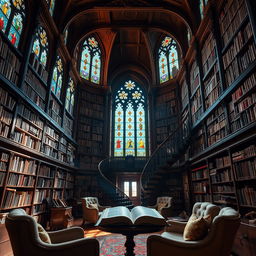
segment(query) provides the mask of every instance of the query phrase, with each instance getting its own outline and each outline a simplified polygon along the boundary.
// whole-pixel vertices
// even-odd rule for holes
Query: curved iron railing
[[[129,197],[119,188],[106,177],[103,172],[109,169],[110,163],[112,158],[110,157],[104,159],[99,163],[98,168],[100,175],[101,175],[99,181],[101,187],[114,205],[116,205],[121,206],[119,205],[125,206],[129,208],[133,208],[133,204]]]
[[[142,193],[145,191],[145,187],[152,177],[157,171],[158,169],[167,165],[171,165],[175,163],[180,155],[185,151],[189,141],[190,135],[190,126],[189,122],[185,123],[179,123],[176,129],[157,147],[148,160],[145,165],[142,172],[140,180]]]

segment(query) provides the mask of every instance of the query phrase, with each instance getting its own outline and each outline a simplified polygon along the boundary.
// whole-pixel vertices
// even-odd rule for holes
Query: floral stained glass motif
[[[72,115],[73,115],[74,105],[75,91],[75,87],[74,82],[72,78],[71,79],[70,77],[69,82],[66,94],[66,100],[65,107],[68,112]]]
[[[53,74],[51,84],[51,91],[59,98],[60,98],[62,85],[63,70],[63,66],[61,58],[58,56],[57,55],[57,60],[55,66],[53,70]]]
[[[143,92],[140,87],[136,85],[133,81],[129,80],[124,83],[115,94],[114,111],[114,143],[114,157],[133,156],[138,156],[142,157],[146,156],[146,137],[145,102],[145,97]]]
[[[21,35],[22,33],[23,25],[25,17],[25,9],[24,0],[0,0],[0,30],[5,33],[12,44],[17,48],[19,44]]]
[[[82,49],[81,58],[80,69],[80,73],[81,77],[94,83],[98,84],[100,83],[101,65],[101,51],[98,44],[97,40],[93,37],[90,37],[84,41]]]
[[[176,75],[179,68],[179,57],[177,49],[177,44],[173,38],[166,36],[161,43],[158,54],[159,71],[160,83],[163,83],[171,79]]]
[[[33,45],[32,50],[36,55],[40,61],[41,65],[42,63],[44,67],[46,66],[48,53],[48,41],[46,31],[41,27],[39,27],[36,33]]]

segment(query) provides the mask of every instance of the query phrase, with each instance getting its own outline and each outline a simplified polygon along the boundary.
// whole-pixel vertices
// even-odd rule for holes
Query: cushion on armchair
[[[39,237],[42,241],[46,243],[51,244],[51,240],[48,234],[44,228],[43,228],[41,224],[37,223],[37,225]]]
[[[211,223],[211,216],[209,215],[202,217],[196,218],[198,217],[194,214],[192,214],[187,223],[184,230],[183,235],[183,239],[187,241],[194,241],[203,239],[207,234]]]

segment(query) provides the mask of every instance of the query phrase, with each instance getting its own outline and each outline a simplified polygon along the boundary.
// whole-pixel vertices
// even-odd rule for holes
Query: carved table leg
[[[126,240],[125,244],[126,250],[125,256],[135,256],[134,250],[135,244],[134,239],[134,235],[126,235]]]

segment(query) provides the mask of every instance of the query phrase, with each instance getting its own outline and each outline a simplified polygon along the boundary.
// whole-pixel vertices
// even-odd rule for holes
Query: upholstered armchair
[[[83,213],[83,226],[86,222],[87,223],[95,224],[97,221],[103,210],[111,206],[101,206],[98,201],[98,198],[96,197],[83,197],[85,198],[81,198]]]
[[[168,196],[164,197],[157,197],[157,200],[155,205],[148,207],[156,209],[164,218],[170,217],[172,212],[172,197],[167,197]]]
[[[220,210],[210,204],[196,204],[194,207],[195,212],[201,216],[205,216],[213,214],[213,216],[218,212],[210,225],[208,233],[205,237],[200,240],[194,241],[185,241],[183,238],[183,233],[186,223],[174,223],[170,224],[169,232],[165,232],[160,235],[153,235],[148,238],[147,243],[147,255],[150,256],[159,256],[157,255],[166,256],[172,255],[191,256],[229,256],[231,251],[232,245],[238,228],[240,224],[240,218],[239,213],[230,207],[226,207]]]
[[[93,238],[84,238],[84,232],[82,228],[78,227],[74,227],[62,230],[51,232],[46,232],[42,227],[38,225],[34,218],[26,214],[26,212],[22,209],[15,209],[10,212],[6,218],[6,226],[10,239],[12,247],[13,252],[15,256],[23,256],[27,255],[32,256],[58,256],[56,255],[67,256],[74,255],[99,256],[99,244],[97,240]]]

